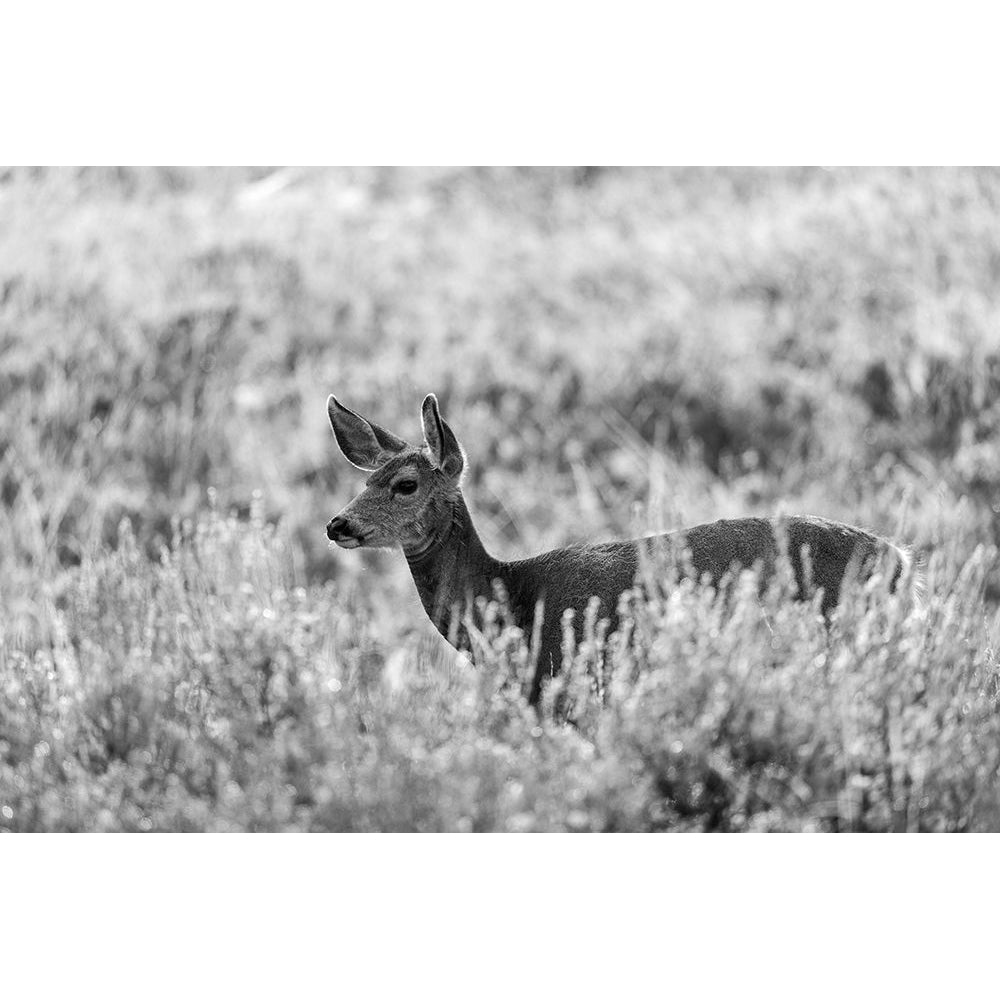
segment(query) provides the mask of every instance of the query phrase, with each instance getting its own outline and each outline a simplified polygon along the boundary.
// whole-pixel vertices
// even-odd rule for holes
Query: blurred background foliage
[[[944,545],[957,563],[1000,536],[1000,173],[991,169],[304,168],[0,169],[0,581],[5,649],[32,652],[56,643],[88,574],[119,550],[123,522],[136,551],[152,565],[183,522],[198,523],[213,506],[249,525],[277,525],[290,580],[335,618],[363,614],[382,657],[428,631],[402,559],[391,553],[349,554],[329,550],[324,524],[360,488],[362,477],[335,452],[323,405],[329,391],[402,436],[417,439],[422,395],[433,390],[470,456],[467,493],[488,547],[505,557],[575,541],[619,536],[751,513],[808,512],[857,523],[907,543],[925,560]],[[1000,597],[1000,576],[987,566],[982,587],[991,605]]]

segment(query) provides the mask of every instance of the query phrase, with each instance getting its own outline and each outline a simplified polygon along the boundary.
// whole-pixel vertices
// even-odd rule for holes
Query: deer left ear
[[[345,406],[331,394],[327,404],[328,415],[340,448],[350,463],[365,471],[374,471],[391,457],[407,448],[406,443],[375,423],[367,420]]]
[[[451,478],[457,480],[461,475],[465,466],[464,453],[454,433],[441,416],[435,394],[427,394],[422,405],[422,422],[425,441],[429,450],[432,464]]]

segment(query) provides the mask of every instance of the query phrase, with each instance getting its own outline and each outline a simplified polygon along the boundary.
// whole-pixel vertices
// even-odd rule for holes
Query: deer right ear
[[[395,454],[405,450],[408,446],[404,441],[341,404],[334,396],[330,394],[327,404],[328,415],[337,441],[344,455],[351,464],[364,471],[374,471]]]
[[[422,405],[422,422],[425,440],[429,451],[432,464],[450,477],[457,480],[462,474],[465,464],[465,458],[460,445],[454,433],[441,416],[435,394],[427,394]]]

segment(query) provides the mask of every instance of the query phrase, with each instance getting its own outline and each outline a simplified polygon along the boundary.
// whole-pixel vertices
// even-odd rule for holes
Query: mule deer
[[[348,461],[370,474],[365,489],[326,525],[328,538],[342,548],[401,546],[426,613],[439,631],[459,648],[468,648],[468,635],[460,625],[462,610],[472,598],[493,598],[497,581],[503,587],[514,622],[531,636],[538,607],[544,608],[535,670],[528,701],[537,702],[544,677],[561,665],[562,611],[573,608],[578,630],[591,597],[599,598],[601,612],[615,628],[619,596],[635,584],[644,541],[684,547],[690,570],[717,583],[734,568],[761,566],[764,577],[773,571],[785,537],[800,599],[809,595],[808,581],[822,590],[821,609],[827,615],[839,601],[842,580],[851,565],[868,574],[881,557],[896,558],[894,584],[907,562],[906,554],[888,541],[856,527],[811,516],[793,516],[775,520],[755,517],[721,520],[650,538],[560,548],[522,560],[502,561],[490,556],[479,539],[460,486],[467,459],[452,429],[441,416],[436,396],[429,394],[422,403],[423,445],[413,446],[329,396],[328,413],[337,442]]]

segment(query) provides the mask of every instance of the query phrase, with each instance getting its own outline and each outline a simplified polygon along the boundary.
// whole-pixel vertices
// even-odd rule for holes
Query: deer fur
[[[715,521],[659,536],[561,548],[521,560],[503,561],[490,555],[479,538],[460,486],[467,459],[452,429],[441,416],[435,395],[425,397],[421,410],[424,444],[413,446],[329,396],[328,412],[337,442],[348,461],[370,474],[365,489],[326,525],[329,539],[344,548],[401,546],[422,603],[433,625],[459,649],[469,649],[469,638],[462,623],[463,611],[478,597],[494,599],[498,582],[506,594],[508,609],[515,623],[530,637],[539,606],[544,608],[530,701],[537,702],[543,680],[561,665],[562,611],[572,608],[578,639],[587,604],[593,596],[600,600],[600,614],[615,629],[619,596],[634,586],[644,547],[660,546],[687,554],[686,569],[717,584],[735,568],[760,566],[765,579],[773,570],[785,537],[800,599],[808,597],[812,588],[822,588],[821,609],[827,615],[838,603],[842,583],[850,566],[865,575],[885,556],[897,560],[893,584],[908,563],[908,555],[888,541],[856,527],[812,516],[790,516],[778,520],[753,517]]]

